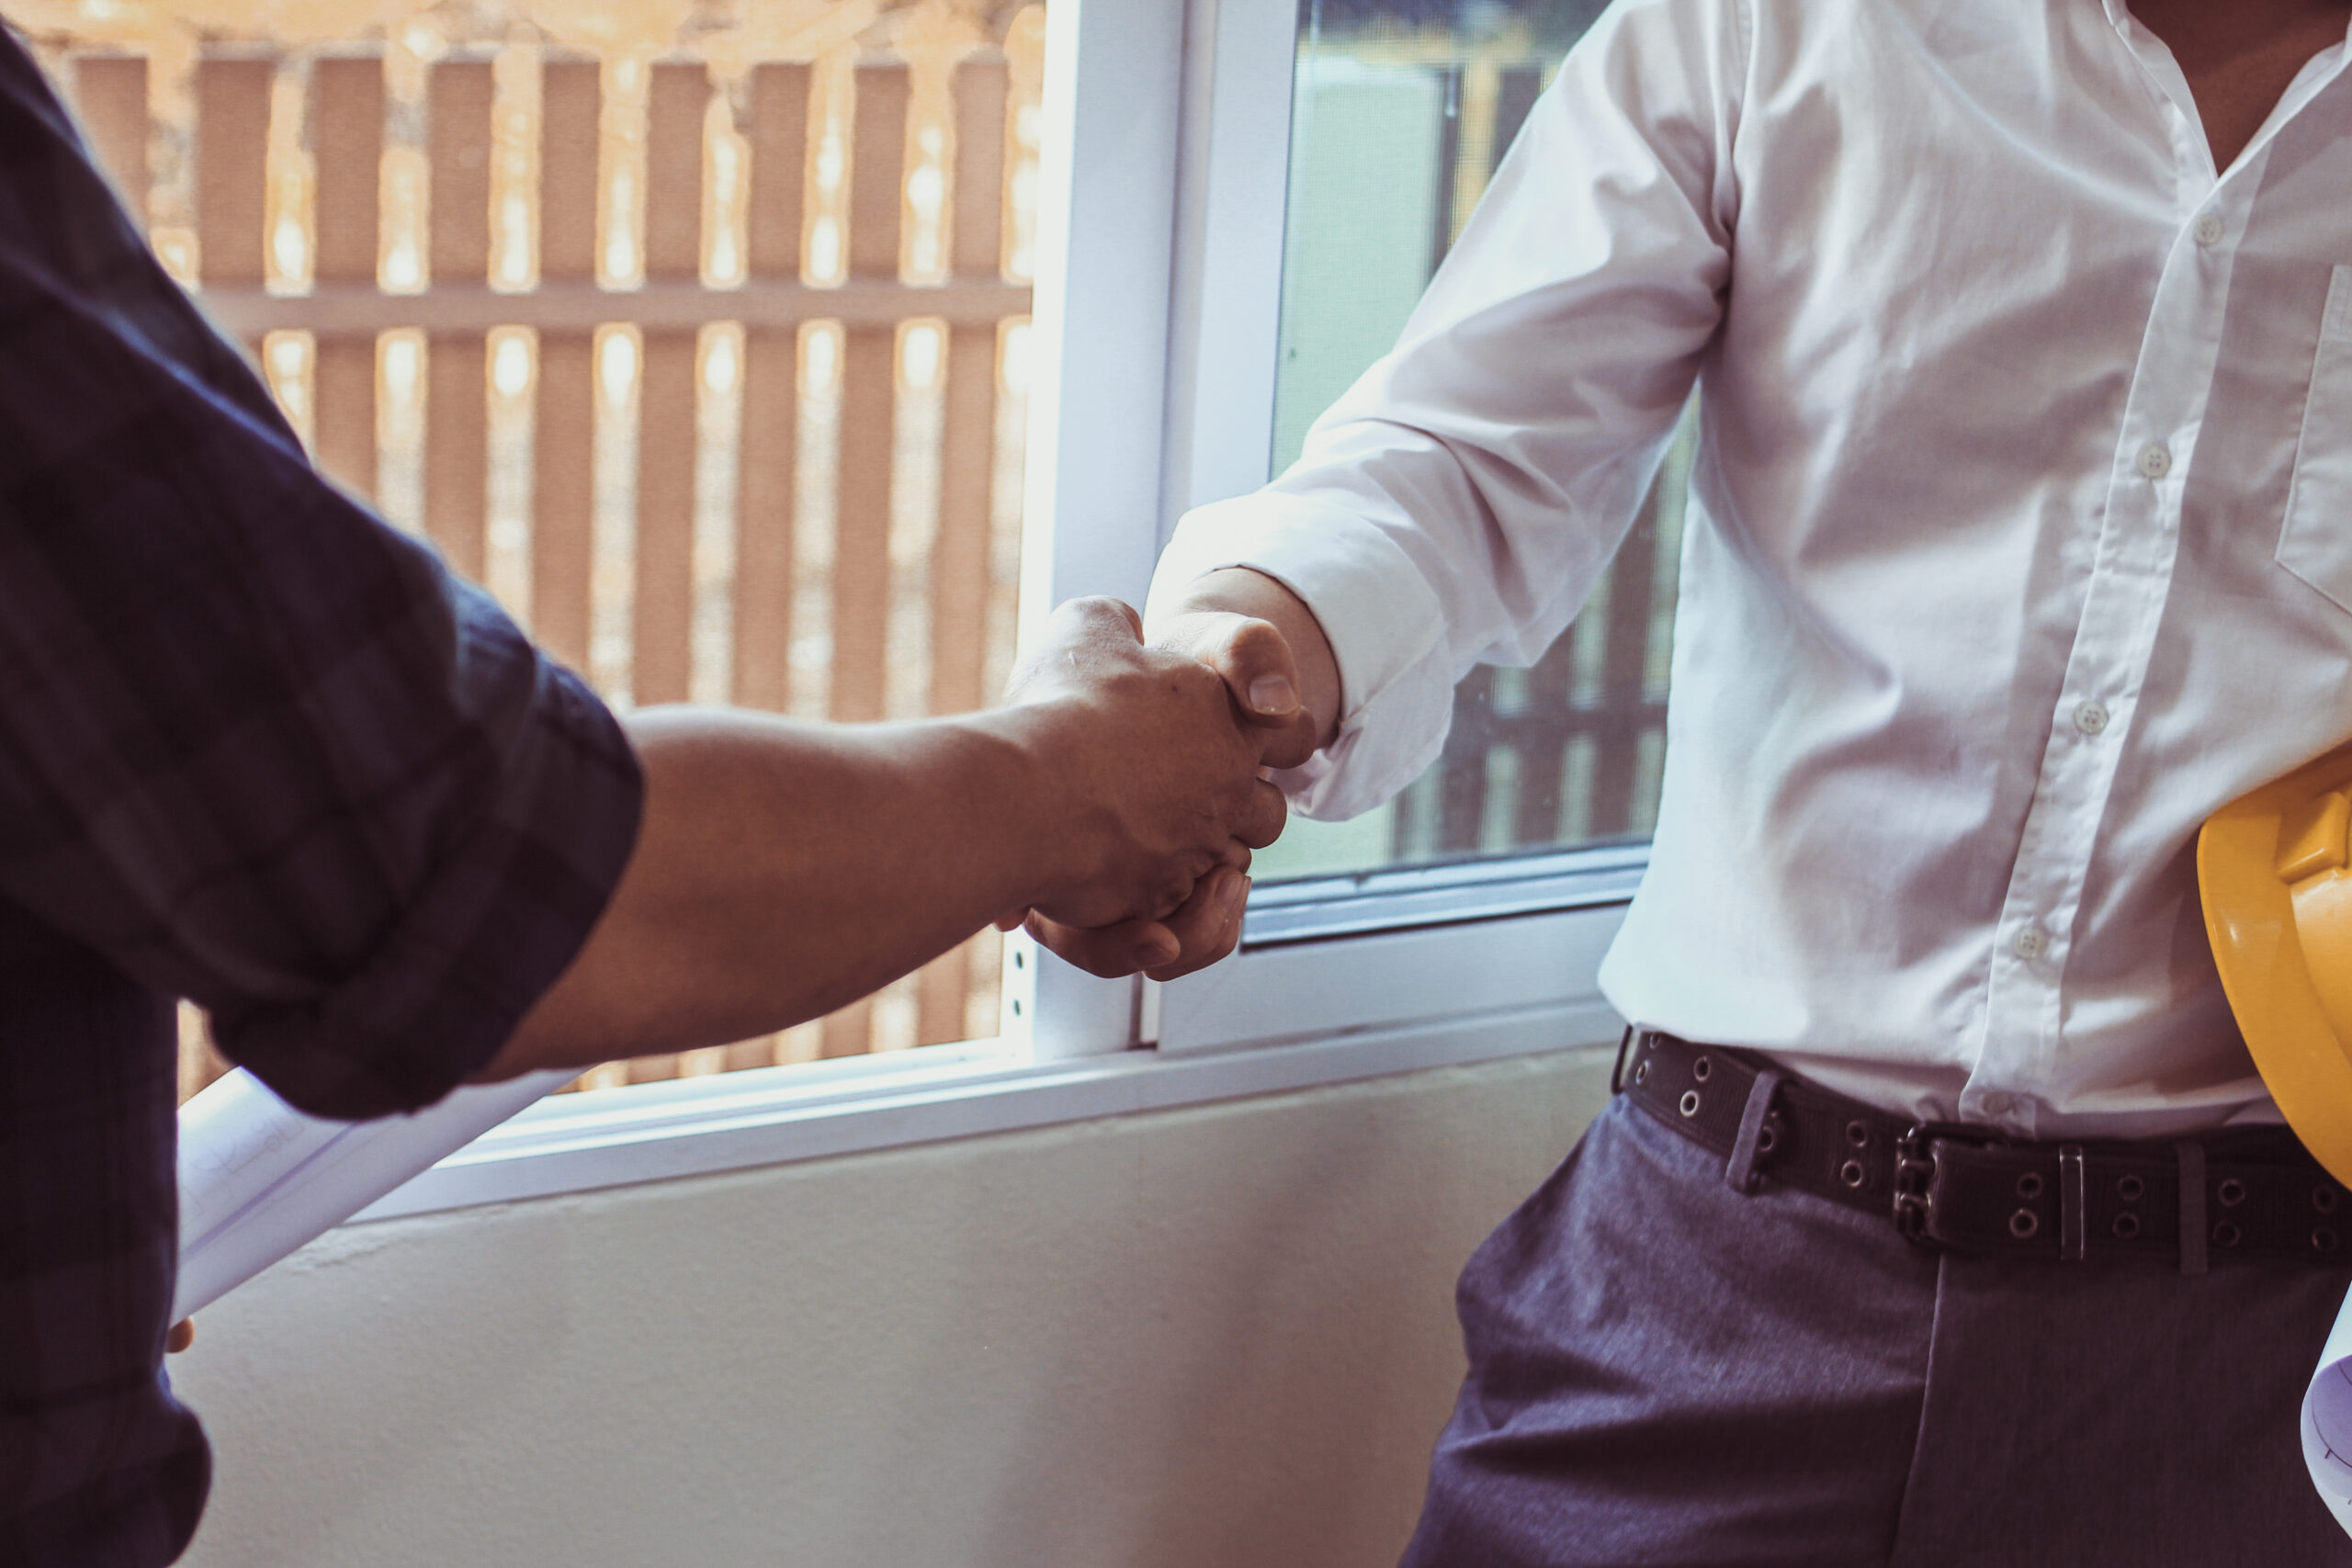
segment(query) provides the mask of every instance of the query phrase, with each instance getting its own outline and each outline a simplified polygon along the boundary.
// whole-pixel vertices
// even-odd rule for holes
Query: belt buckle
[[[1928,1231],[1933,1218],[1931,1190],[1939,1163],[1934,1145],[1939,1141],[1978,1147],[2004,1146],[2012,1140],[1964,1123],[1923,1121],[1913,1123],[1897,1138],[1892,1218],[1900,1235],[1915,1246],[1941,1251],[1941,1246]]]

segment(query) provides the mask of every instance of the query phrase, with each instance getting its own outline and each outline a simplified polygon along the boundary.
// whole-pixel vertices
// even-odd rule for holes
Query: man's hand
[[[905,724],[818,725],[770,715],[683,707],[639,709],[625,721],[645,778],[644,810],[629,863],[587,942],[480,1075],[481,1079],[744,1039],[825,1014],[892,981],[1014,908],[1084,928],[1138,919],[1156,927],[1119,957],[1124,974],[1180,957],[1184,942],[1159,921],[1190,931],[1226,892],[1216,872],[1246,868],[1250,850],[1278,836],[1285,809],[1280,793],[1260,777],[1258,732],[1238,722],[1219,676],[1191,657],[1143,647],[1135,612],[1098,600],[1065,607],[1016,679],[1011,706]]]
[[[1268,734],[1262,764],[1276,768],[1295,767],[1336,739],[1343,696],[1336,658],[1325,631],[1308,605],[1283,583],[1250,569],[1230,568],[1205,574],[1155,608],[1145,633],[1151,648],[1185,655],[1213,669],[1227,684],[1238,707]]]
[[[1335,659],[1320,626],[1306,604],[1281,583],[1254,571],[1235,568],[1204,576],[1157,615],[1148,631],[1153,649],[1182,656],[1214,672],[1226,688],[1234,709],[1257,734],[1261,766],[1288,769],[1303,762],[1335,736],[1341,694]],[[1249,886],[1246,854],[1197,882],[1190,897],[1171,914],[1157,919],[1132,919],[1091,931],[1046,910],[1029,912],[1026,926],[1040,943],[1079,967],[1110,978],[1142,971],[1156,980],[1170,980],[1220,961],[1237,945]],[[999,923],[1007,929],[1022,920],[1018,913]]]
[[[1069,928],[1113,928],[1120,973],[1131,973],[1182,946],[1163,922],[1183,919],[1188,931],[1239,901],[1232,887],[1253,849],[1273,841],[1286,814],[1280,793],[1258,774],[1263,749],[1258,729],[1240,722],[1218,673],[1183,652],[1144,648],[1136,613],[1114,600],[1075,600],[1057,610],[1046,637],[1014,673],[1009,695],[1016,712],[1028,716],[1031,749],[1054,782],[1068,835],[1068,874],[1032,907],[1042,916]]]

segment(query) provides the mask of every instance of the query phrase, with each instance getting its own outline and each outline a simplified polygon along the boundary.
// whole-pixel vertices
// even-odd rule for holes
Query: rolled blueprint
[[[2302,1403],[2301,1422],[2303,1450],[2312,1478],[2335,1519],[2348,1531],[2352,1531],[2352,1297],[2348,1297],[2324,1345],[2321,1359]]]
[[[181,1240],[174,1321],[198,1311],[575,1077],[572,1071],[541,1071],[496,1084],[463,1087],[423,1111],[356,1123],[312,1117],[291,1108],[243,1069],[238,1068],[201,1091],[180,1109],[177,1165]]]

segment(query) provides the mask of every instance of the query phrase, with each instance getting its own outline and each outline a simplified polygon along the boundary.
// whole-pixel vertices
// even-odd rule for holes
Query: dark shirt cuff
[[[569,966],[604,910],[634,847],[642,805],[642,776],[635,753],[611,712],[570,671],[529,649],[538,671],[530,713],[505,760],[496,805],[447,853],[365,964],[323,998],[309,1004],[244,1009],[214,1021],[222,1049],[294,1106],[314,1114],[356,1120],[421,1109],[437,1100],[489,1063],[535,1002]]]

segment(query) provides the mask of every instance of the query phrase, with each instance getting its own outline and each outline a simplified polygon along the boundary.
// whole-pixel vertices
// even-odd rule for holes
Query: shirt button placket
[[[2035,1088],[2064,1028],[2063,993],[2085,886],[2114,784],[2122,727],[2144,675],[2177,557],[2185,471],[2194,448],[2176,451],[2168,437],[2191,440],[2211,388],[2210,355],[2227,296],[2233,238],[2244,221],[2218,197],[2210,208],[2187,211],[2141,340],[2092,551],[2091,568],[2060,684],[2038,784],[1996,931],[1988,971],[1985,1041],[1972,1077],[2006,1085],[1966,1103],[1971,1111],[2032,1133]]]

